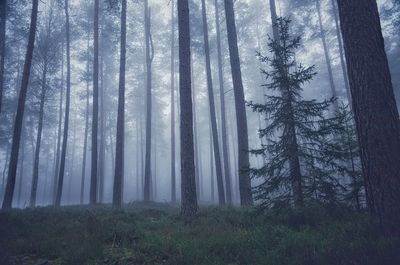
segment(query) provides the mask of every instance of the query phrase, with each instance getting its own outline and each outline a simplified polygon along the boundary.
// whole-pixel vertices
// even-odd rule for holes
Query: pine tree
[[[301,42],[301,37],[291,37],[289,33],[290,19],[277,18],[278,40],[270,39],[269,50],[273,55],[271,59],[258,53],[261,62],[269,64],[271,68],[269,72],[262,70],[268,83],[264,85],[272,94],[267,95],[265,103],[258,104],[251,102],[247,104],[255,111],[265,114],[269,122],[267,126],[259,131],[260,137],[266,137],[266,143],[259,149],[250,151],[254,154],[263,155],[266,161],[263,167],[250,170],[253,176],[263,178],[262,184],[255,188],[256,199],[261,201],[261,206],[265,207],[279,203],[293,203],[297,206],[302,206],[304,198],[308,200],[315,194],[326,196],[332,189],[327,187],[330,183],[330,172],[324,170],[321,152],[321,148],[334,128],[336,118],[328,119],[324,116],[333,100],[327,100],[320,102],[313,100],[305,100],[302,96],[302,86],[311,80],[316,74],[314,66],[306,67],[295,61],[295,53]]]

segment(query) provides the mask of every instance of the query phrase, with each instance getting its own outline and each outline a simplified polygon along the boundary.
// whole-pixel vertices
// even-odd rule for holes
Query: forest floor
[[[70,264],[74,265],[85,264],[189,264],[220,264],[322,265],[326,264],[395,265],[400,264],[400,238],[381,238],[366,215],[336,208],[309,207],[302,210],[275,210],[260,214],[253,210],[245,210],[237,208],[220,208],[209,206],[201,207],[196,217],[189,223],[184,221],[179,215],[179,208],[166,204],[155,204],[133,203],[125,206],[123,210],[117,211],[108,206],[69,206],[56,209],[49,207],[33,209],[15,210],[0,213],[0,264]]]

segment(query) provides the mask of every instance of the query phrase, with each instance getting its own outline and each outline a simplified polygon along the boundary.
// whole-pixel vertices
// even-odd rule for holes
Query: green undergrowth
[[[123,210],[115,210],[108,206],[70,206],[57,209],[48,207],[31,210],[16,210],[0,213],[0,264],[169,264],[216,264],[322,265],[327,264],[371,265],[400,264],[400,238],[381,237],[365,214],[355,213],[349,210],[316,206],[308,207],[301,210],[273,210],[260,214],[253,210],[234,208],[203,207],[192,221],[186,223],[179,215],[179,208],[164,204],[152,204],[134,203],[125,206]]]

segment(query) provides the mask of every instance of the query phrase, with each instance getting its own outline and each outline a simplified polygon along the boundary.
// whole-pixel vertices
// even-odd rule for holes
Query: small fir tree
[[[259,131],[259,136],[267,139],[260,149],[249,151],[253,154],[265,157],[265,164],[260,168],[250,168],[251,176],[262,179],[261,184],[255,188],[255,195],[262,208],[284,203],[285,205],[294,203],[295,206],[302,206],[304,202],[316,199],[331,201],[335,200],[337,191],[341,184],[335,179],[334,166],[327,167],[324,154],[326,142],[333,138],[332,136],[338,129],[338,117],[326,118],[327,114],[334,99],[319,102],[315,100],[305,100],[302,96],[302,86],[311,81],[316,74],[314,66],[306,67],[295,60],[295,52],[300,47],[301,36],[293,37],[289,35],[290,20],[286,18],[278,18],[277,23],[280,37],[276,40],[269,39],[269,51],[273,54],[271,58],[258,54],[259,59],[270,66],[270,71],[261,70],[268,82],[264,85],[270,92],[264,103],[258,103],[249,102],[248,105],[256,112],[264,114],[269,125]]]

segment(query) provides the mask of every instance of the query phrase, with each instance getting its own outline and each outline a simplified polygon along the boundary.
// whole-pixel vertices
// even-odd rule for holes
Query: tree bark
[[[94,60],[93,69],[93,102],[92,125],[92,141],[91,164],[91,171],[90,194],[90,204],[97,204],[97,187],[98,153],[98,116],[99,86],[99,0],[95,0],[94,3],[94,55],[93,62]]]
[[[6,51],[5,47],[6,39],[6,32],[7,12],[7,0],[4,0],[0,1],[0,17],[1,21],[0,28],[0,76],[0,114],[2,111],[3,92],[4,88],[4,77],[5,59]]]
[[[39,169],[40,151],[43,126],[44,108],[46,93],[46,89],[47,67],[47,58],[45,58],[44,67],[42,77],[42,82],[41,93],[40,104],[39,117],[37,134],[36,141],[36,146],[34,160],[31,191],[30,204],[30,208],[34,208],[36,204],[36,199]]]
[[[61,151],[60,165],[58,181],[57,186],[57,191],[55,203],[55,206],[58,207],[61,205],[62,192],[65,172],[65,162],[67,149],[68,135],[70,108],[70,99],[71,89],[70,85],[71,81],[71,75],[70,70],[71,72],[70,61],[70,44],[69,11],[69,7],[68,0],[65,0],[66,29],[66,42],[67,74],[67,81],[66,100],[65,115],[64,122],[64,126],[63,141]]]
[[[360,148],[363,174],[366,188],[368,205],[372,215],[380,220],[383,230],[388,234],[400,235],[400,203],[400,174],[400,130],[399,115],[396,105],[387,57],[385,50],[377,4],[375,0],[338,0],[338,5],[345,51],[357,131]]]
[[[179,67],[180,115],[180,128],[181,156],[181,214],[186,218],[190,218],[196,213],[198,208],[197,203],[195,176],[194,151],[193,132],[193,120],[192,97],[191,85],[190,40],[189,9],[188,0],[178,0],[178,10],[179,46]]]
[[[145,172],[144,195],[144,201],[151,201],[151,149],[152,131],[152,71],[151,66],[154,53],[152,49],[150,32],[151,30],[151,20],[150,9],[148,6],[148,0],[145,0],[145,36],[146,58],[146,73],[147,77],[146,82],[147,86],[146,91],[146,139],[145,162]]]
[[[124,128],[125,106],[125,77],[126,55],[126,16],[127,2],[126,0],[122,0],[121,23],[121,37],[120,60],[119,87],[118,110],[117,124],[116,143],[115,173],[114,179],[113,198],[113,206],[119,209],[122,205],[123,197],[123,193],[122,186],[124,175]]]
[[[175,4],[174,0],[171,0],[171,201],[174,205],[176,202],[176,172],[175,161],[176,157],[175,142],[175,20]]]
[[[213,86],[212,79],[211,67],[209,46],[207,16],[206,11],[205,0],[202,0],[202,11],[203,27],[204,43],[204,47],[206,62],[206,66],[207,84],[209,103],[211,124],[212,134],[212,139],[214,147],[214,155],[216,170],[217,183],[219,203],[221,205],[225,205],[225,195],[223,178],[221,161],[219,145],[218,132],[216,118],[215,106]]]
[[[21,135],[22,125],[24,113],[27,92],[29,80],[32,61],[36,31],[38,10],[38,0],[32,0],[32,7],[31,20],[29,34],[27,50],[26,54],[22,79],[17,108],[13,133],[13,137],[11,151],[7,182],[2,207],[3,210],[11,209],[15,185],[18,157]]]
[[[244,92],[242,80],[237,37],[234,11],[233,0],[224,0],[227,31],[230,56],[230,60],[233,84],[235,99],[236,117],[237,123],[238,145],[238,151],[239,153],[238,158],[239,180],[240,201],[242,206],[253,206],[253,201],[251,189],[251,183],[248,169],[250,165],[249,160],[249,156],[248,133],[246,112]]]
[[[61,44],[61,54],[62,58],[61,63],[61,79],[60,94],[59,109],[58,130],[58,134],[56,152],[56,162],[54,172],[53,193],[53,206],[54,204],[55,206],[58,187],[58,176],[59,172],[60,156],[61,135],[62,133],[62,117],[63,99],[64,77],[64,43],[62,39]]]
[[[82,164],[81,183],[80,200],[80,204],[84,204],[84,194],[85,182],[86,172],[87,150],[88,134],[89,128],[89,79],[87,79],[86,82],[86,104],[85,123],[84,142],[83,149]],[[87,57],[86,72],[89,73],[90,55],[90,44],[89,46],[90,38],[90,27],[88,27],[87,50]]]
[[[227,137],[226,118],[225,95],[223,68],[222,54],[221,43],[221,36],[219,11],[218,2],[217,0],[214,1],[215,11],[216,30],[217,40],[217,47],[218,69],[219,87],[220,97],[221,119],[222,149],[223,153],[225,179],[226,185],[226,195],[227,203],[232,205],[232,186],[231,181],[230,162],[229,157]]]

